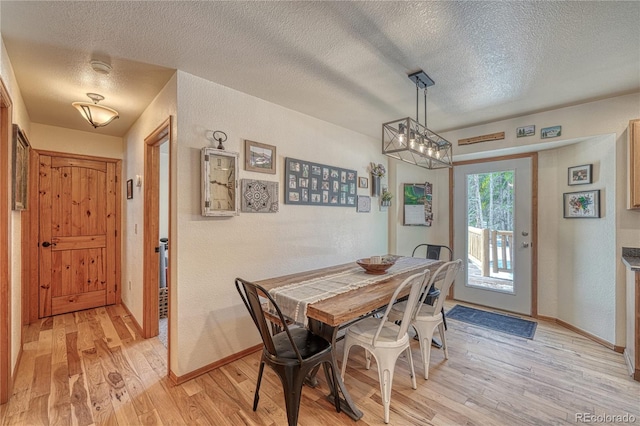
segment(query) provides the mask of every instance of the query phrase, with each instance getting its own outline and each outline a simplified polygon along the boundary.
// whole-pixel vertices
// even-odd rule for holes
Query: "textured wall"
[[[357,213],[354,208],[332,207],[292,206],[283,203],[284,157],[292,157],[356,170],[359,175],[368,175],[367,168],[371,161],[387,164],[376,140],[179,71],[178,86],[177,195],[176,199],[178,236],[177,247],[172,245],[172,259],[177,261],[177,280],[174,285],[171,314],[177,319],[177,340],[172,340],[172,345],[179,353],[172,360],[172,371],[181,375],[257,344],[259,337],[234,287],[234,278],[239,276],[252,281],[352,261],[361,257],[385,253],[388,249],[387,213],[378,211],[374,204],[371,213]],[[240,156],[240,178],[254,178],[280,182],[280,211],[275,214],[244,214],[229,218],[205,218],[200,215],[200,149],[211,144],[205,137],[207,129],[225,131],[229,137],[225,145],[228,151],[243,152],[244,138],[277,146],[277,172],[276,176],[245,171],[243,166],[244,154]],[[358,189],[360,195],[369,194],[369,189]]]
[[[10,266],[11,270],[11,340],[11,372],[13,372],[19,354],[21,338],[21,325],[22,321],[21,314],[22,299],[21,294],[21,213],[13,210],[10,214],[10,227],[9,231],[11,238]],[[10,61],[7,55],[4,43],[0,38],[0,74],[11,98],[12,104],[12,123],[18,124],[30,139],[30,120]],[[11,146],[7,149],[10,153]]]
[[[389,186],[394,195],[392,205],[389,209],[389,236],[390,252],[396,254],[410,256],[413,250],[418,244],[427,243],[440,244],[449,246],[449,194],[448,181],[449,169],[429,170],[392,159],[390,159]],[[423,183],[428,182],[433,183],[433,208],[434,218],[432,227],[416,226],[403,226],[404,217],[403,204],[403,191],[405,183]]]
[[[87,122],[87,131],[81,131],[36,123],[32,123],[30,141],[33,147],[37,149],[54,151],[102,157],[122,159],[124,157],[123,142],[123,138],[93,133],[92,128]]]
[[[140,188],[135,185],[137,175],[144,177],[144,139],[170,116],[175,117],[177,109],[177,78],[175,74],[124,136],[126,162],[123,167],[123,194],[127,194],[124,189],[127,179],[134,179],[133,199],[127,199],[123,197],[123,213],[125,220],[123,231],[123,243],[122,298],[124,303],[130,310],[138,323],[142,326],[143,314],[143,237],[144,215],[144,179]],[[172,131],[175,137],[176,128],[174,124]]]

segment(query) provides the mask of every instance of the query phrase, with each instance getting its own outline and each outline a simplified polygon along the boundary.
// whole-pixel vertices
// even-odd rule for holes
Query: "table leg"
[[[332,343],[332,360],[333,368],[336,369],[338,392],[334,391],[327,367],[324,368],[326,379],[331,392],[328,396],[329,401],[333,402],[333,395],[337,394],[340,399],[341,410],[354,420],[359,420],[364,414],[359,410],[352,399],[342,380],[336,359],[335,351],[336,345],[336,339],[338,331],[338,327],[333,327],[318,321],[310,318],[308,325],[311,331],[323,337]],[[313,383],[315,380],[316,384],[318,380],[314,377],[318,369],[316,367],[308,379]]]

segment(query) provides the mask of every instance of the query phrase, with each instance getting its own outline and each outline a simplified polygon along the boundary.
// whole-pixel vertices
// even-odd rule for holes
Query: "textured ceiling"
[[[405,116],[415,116],[415,88],[406,74],[423,68],[437,84],[428,90],[428,127],[438,132],[640,90],[640,2],[296,2],[59,2],[0,2],[0,29],[32,121],[93,131],[69,104],[85,98],[85,92],[97,92],[105,96],[104,104],[119,110],[122,118],[98,132],[122,136],[172,74],[175,68],[377,138],[381,123]],[[88,61],[99,57],[111,63],[114,71],[107,78],[91,71]]]

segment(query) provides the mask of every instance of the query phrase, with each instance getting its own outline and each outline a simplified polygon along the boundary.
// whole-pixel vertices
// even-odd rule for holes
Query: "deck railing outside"
[[[492,230],[485,228],[477,228],[468,226],[468,256],[480,266],[482,276],[489,277],[492,269],[494,273],[501,272],[507,272],[512,273],[513,245],[513,231]]]

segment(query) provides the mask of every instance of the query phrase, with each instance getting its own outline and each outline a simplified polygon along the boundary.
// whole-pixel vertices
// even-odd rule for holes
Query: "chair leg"
[[[412,388],[417,390],[417,386],[414,367],[410,345],[406,350],[406,355],[408,359],[410,366],[410,375],[412,382]]]
[[[431,342],[433,335],[434,329],[431,324],[426,325],[422,324],[417,327],[418,332],[421,351],[423,361],[424,371],[424,376],[425,380],[428,380],[429,368],[430,357],[431,349]]]
[[[347,339],[345,339],[345,343],[343,353],[343,357],[341,369],[341,376],[343,383],[345,380],[345,376],[346,368],[349,352],[351,348],[351,342]]]
[[[259,369],[259,372],[257,380],[255,393],[254,398],[253,411],[256,411],[258,405],[259,397],[259,391],[264,368],[265,364],[264,361],[261,361]]]
[[[376,358],[378,369],[382,401],[384,409],[384,422],[389,424],[391,392],[396,359],[391,359],[391,357],[384,357]]]
[[[288,423],[289,426],[297,426],[302,388],[304,380],[306,375],[295,371],[296,367],[285,367],[283,376],[281,376],[284,390],[285,401]]]
[[[366,362],[365,368],[368,370],[370,369],[371,363],[371,353],[365,349],[364,348],[365,352],[365,356]]]
[[[443,306],[441,310],[443,322],[445,330],[448,330],[445,314],[444,308]]]
[[[443,350],[444,350],[445,359],[449,359],[448,351],[448,347],[446,341],[446,325],[442,324],[439,324],[439,330],[441,338]]]

